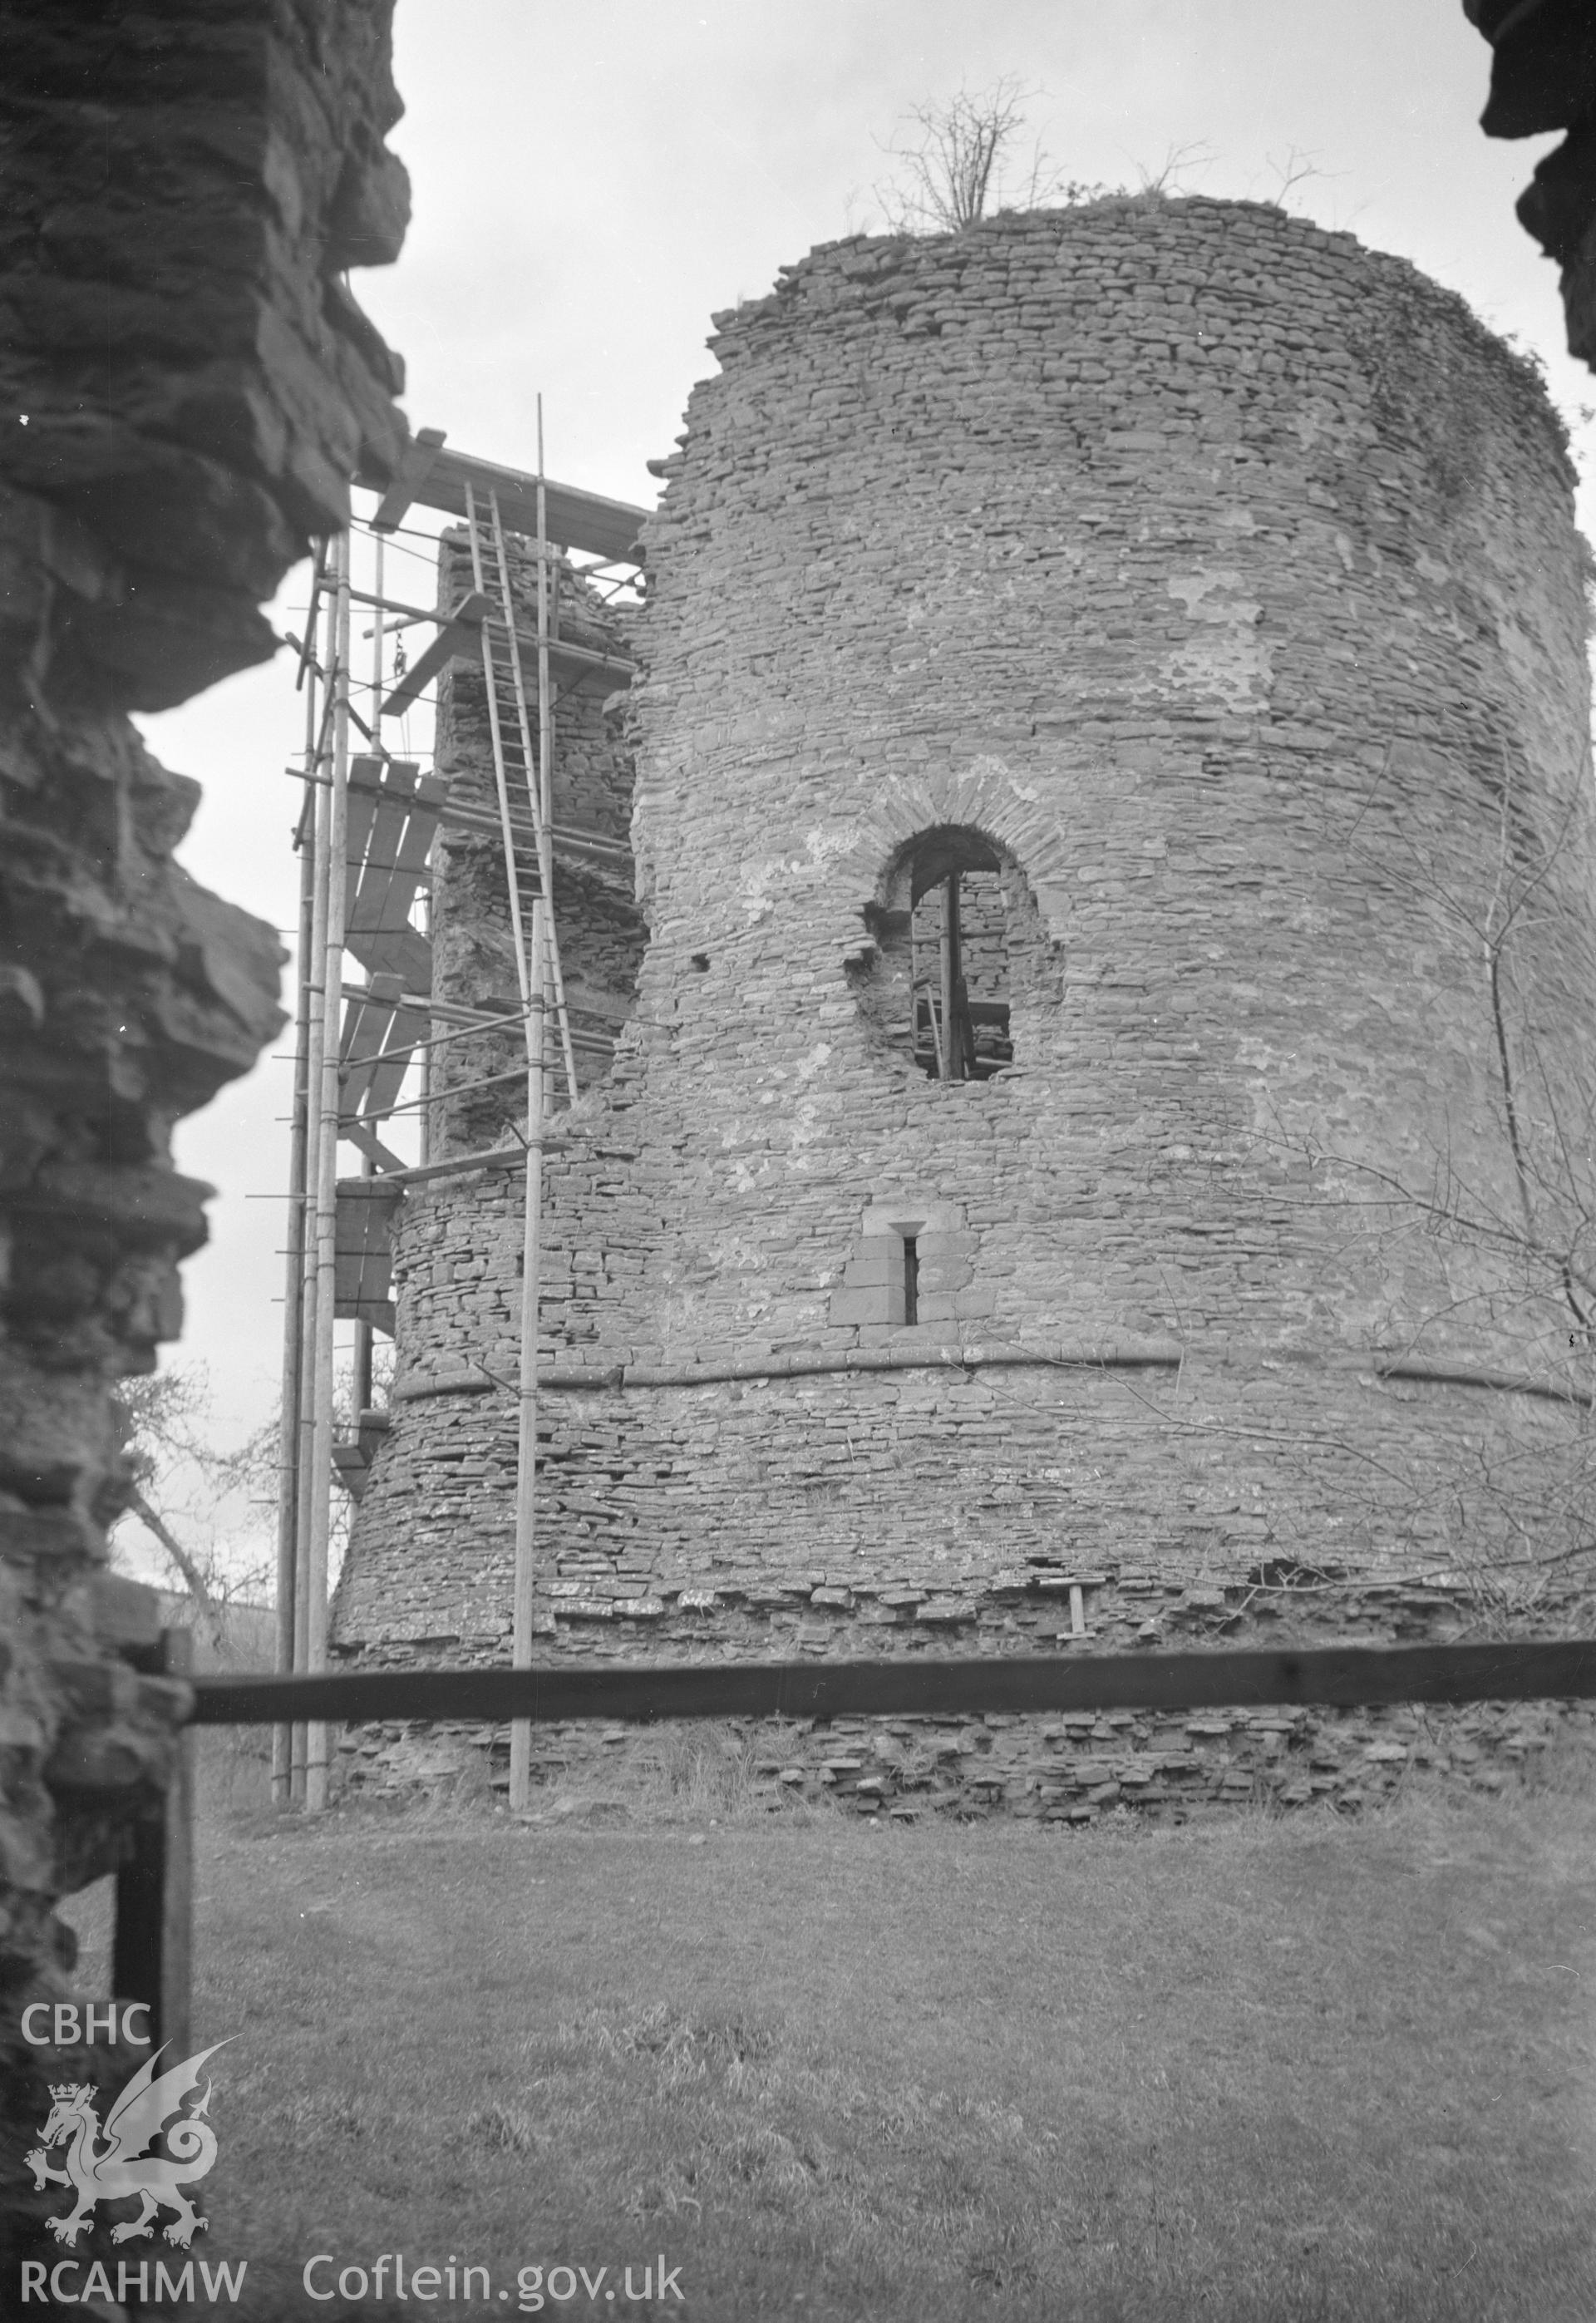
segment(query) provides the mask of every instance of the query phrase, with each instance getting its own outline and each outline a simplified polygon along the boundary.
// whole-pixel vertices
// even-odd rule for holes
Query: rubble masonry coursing
[[[538,1539],[548,1652],[603,1657],[1078,1649],[1206,1633],[1299,1639],[1460,1634],[1588,1529],[1591,1362],[1569,1253],[1589,1272],[1596,921],[1582,549],[1560,427],[1529,368],[1408,264],[1258,205],[1121,198],[926,242],[856,239],[813,252],[766,298],[723,315],[650,531],[647,605],[627,629],[643,675],[607,744],[601,704],[577,711],[567,817],[610,833],[629,827],[641,921],[594,981],[625,1030],[547,1157]],[[519,1182],[486,1174],[411,1192],[403,1206],[393,1422],[361,1510],[335,1617],[341,1652],[357,1661],[508,1657],[514,1476]],[[930,1078],[916,974],[949,872],[962,879],[985,1061],[962,1081]],[[486,974],[493,904],[444,861],[436,940]],[[487,779],[463,672],[439,742],[460,782]],[[564,944],[592,943],[576,894],[559,898]]]

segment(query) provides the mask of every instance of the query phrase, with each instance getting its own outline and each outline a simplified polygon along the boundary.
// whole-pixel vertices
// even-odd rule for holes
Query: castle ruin
[[[557,817],[571,833],[555,893],[582,1088],[545,1162],[538,1545],[542,1652],[647,1657],[1081,1650],[1214,1638],[1386,1639],[1463,1634],[1484,1603],[1544,1620],[1590,1529],[1596,1209],[1596,803],[1591,780],[1584,551],[1561,427],[1532,369],[1412,267],[1264,206],[1118,197],[1076,209],[997,217],[948,240],[848,239],[786,269],[774,294],[723,315],[648,533],[646,601],[628,611],[567,583],[562,618],[640,679],[563,703]],[[345,1665],[509,1656],[521,1231],[519,1188],[500,1171],[410,1188],[396,1231],[398,1375],[335,1612]],[[766,1771],[883,1800],[1083,1816],[1106,1797],[1360,1795],[1409,1750],[1413,1715],[1339,1723],[1285,1712],[1156,1733],[1160,1722],[952,1721],[949,1737],[903,1728],[873,1771],[858,1737],[776,1737]],[[440,842],[434,899],[435,992],[479,1010],[512,988],[492,847],[456,829]],[[520,1093],[472,1089],[432,1088],[432,1152],[462,1155],[509,1139]],[[489,803],[481,675],[457,668],[440,710],[438,770]],[[391,1729],[346,1747],[366,1780],[403,1769],[405,1739]],[[1516,1750],[1534,1718],[1471,1715],[1470,1733]]]

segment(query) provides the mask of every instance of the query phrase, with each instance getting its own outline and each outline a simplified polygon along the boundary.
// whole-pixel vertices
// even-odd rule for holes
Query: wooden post
[[[373,1326],[367,1319],[355,1319],[353,1331],[353,1357],[352,1423],[358,1437],[361,1428],[362,1416],[372,1405],[374,1336]],[[368,1181],[375,1177],[375,1164],[368,1154],[362,1157],[361,1178]]]
[[[961,973],[960,952],[959,875],[954,870],[943,881],[940,950],[940,1011],[941,1016],[940,1077],[947,1081],[965,1079],[963,1045],[959,1024],[959,996]]]
[[[553,967],[557,974],[552,921],[554,890],[552,843],[554,728],[549,647],[549,573],[541,395],[537,405],[538,464],[537,565],[537,703],[538,726],[537,823],[540,894],[533,907],[527,1035],[527,1155],[524,1196],[521,1327],[518,1379],[518,1478],[512,1611],[512,1666],[530,1667],[536,1618],[536,1538],[537,1423],[537,1345],[540,1310],[540,1244],[542,1138],[545,1100],[545,1013]],[[509,1804],[512,1812],[525,1813],[530,1805],[531,1723],[523,1719],[511,1722]],[[565,1011],[560,1011],[571,1102],[577,1097]]]
[[[135,1823],[133,1852],[117,1873],[112,1970],[112,1994],[120,2002],[142,2002],[148,2006],[152,2047],[172,2043],[172,2062],[188,2054],[190,2042],[193,1874],[193,1733],[187,1727],[178,1738],[176,1763],[159,1809]],[[161,1633],[160,1674],[186,1678],[193,1669],[192,1635],[183,1629],[167,1629]]]
[[[420,1165],[426,1167],[436,1159],[433,1133],[433,1049],[430,1039],[419,1055],[419,1085],[417,1111]],[[430,948],[435,935],[435,900],[440,870],[440,831],[436,830],[427,850],[427,875],[422,895],[426,934]]]
[[[381,750],[384,693],[383,672],[384,661],[384,537],[380,531],[370,534],[373,546],[373,573],[372,593],[376,601],[372,611],[373,626],[372,629],[373,647],[370,730],[373,744]]]
[[[542,1134],[545,1107],[545,1029],[547,995],[560,990],[552,916],[553,875],[551,833],[553,729],[548,647],[548,601],[546,496],[541,470],[541,403],[539,399],[539,476],[537,492],[538,751],[534,766],[510,581],[497,495],[489,495],[489,514],[521,753],[537,846],[538,887],[527,929],[522,916],[516,846],[491,623],[482,624],[482,649],[511,923],[525,1033],[527,1077],[527,1154],[524,1203],[515,1547],[512,1579],[512,1665],[530,1667],[536,1599],[535,1543]],[[530,1722],[511,1721],[510,1804],[520,1812],[530,1803]],[[482,592],[486,577],[480,506],[469,477],[464,490],[475,588]],[[573,1059],[568,1036],[564,1042],[571,1096],[576,1095]]]
[[[346,532],[337,543],[335,651],[330,673],[334,693],[333,782],[328,796],[327,874],[321,998],[323,1027],[316,1188],[316,1317],[310,1438],[310,1523],[307,1572],[306,1670],[315,1676],[326,1668],[328,1559],[332,1470],[336,1252],[336,1156],[340,1100],[339,1043],[346,904],[349,747],[350,541]],[[307,1814],[320,1813],[327,1804],[328,1727],[323,1721],[307,1726],[305,1804]]]
[[[320,1282],[316,1221],[321,1180],[322,1099],[326,1031],[325,981],[330,877],[331,795],[329,786],[318,780],[314,785],[313,899],[311,943],[303,973],[307,1014],[306,1183],[303,1269],[301,1278],[298,1399],[296,1418],[296,1532],[293,1668],[302,1675],[309,1666],[309,1576],[318,1479],[315,1461],[315,1382]],[[301,1720],[292,1730],[291,1799],[302,1804],[306,1796],[307,1731]],[[336,600],[326,604],[324,620],[323,665],[329,686],[336,649]],[[316,739],[316,774],[322,773],[325,738],[318,725]]]
[[[377,601],[373,611],[371,731],[374,742],[380,749],[383,697],[383,649],[384,537],[379,531],[372,536],[374,571],[372,592]],[[372,1406],[373,1328],[369,1321],[356,1320],[353,1329],[353,1423],[358,1438],[362,1413]],[[375,1175],[375,1164],[369,1155],[362,1157],[362,1176],[367,1180]],[[423,1066],[428,1051],[422,1051]]]
[[[913,900],[912,896],[909,916],[909,1015],[908,1041],[909,1055],[912,1061],[917,1061],[920,1043],[918,964],[918,948],[914,932]]]
[[[531,1666],[536,1612],[536,1470],[537,1442],[537,1347],[539,1316],[541,1167],[544,1108],[545,953],[543,923],[546,904],[541,896],[534,902],[532,914],[532,956],[537,976],[527,1015],[527,1149],[524,1193],[522,1296],[518,1379],[518,1466],[512,1612],[512,1665],[519,1669]],[[513,1812],[525,1813],[530,1803],[531,1727],[527,1719],[512,1720],[509,1803]]]
[[[280,1396],[278,1537],[277,1542],[274,1667],[281,1674],[294,1669],[297,1550],[298,1533],[299,1410],[302,1390],[302,1354],[308,1117],[309,969],[315,913],[315,786],[307,782],[299,830],[300,884],[297,962],[298,993],[296,1014],[282,1360]],[[282,1723],[273,1731],[271,1787],[274,1804],[286,1807],[291,1795],[292,1727]],[[312,724],[307,744],[307,773],[314,772],[315,731]],[[314,720],[315,684],[309,686]]]
[[[555,694],[549,651],[551,637],[556,632],[557,576],[548,537],[541,392],[536,401],[537,457],[537,505],[538,783],[538,833],[540,884],[545,900],[544,935],[547,963],[546,992],[555,1009],[570,1105],[577,1103],[579,1089],[560,960],[555,908],[552,832],[555,747]]]

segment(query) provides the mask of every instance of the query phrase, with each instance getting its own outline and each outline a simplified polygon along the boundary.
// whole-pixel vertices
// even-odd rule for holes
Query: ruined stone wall
[[[768,298],[719,318],[720,376],[698,388],[650,540],[633,836],[651,939],[617,1067],[549,1160],[540,1535],[553,1651],[671,1654],[1008,1649],[1199,1635],[1456,1632],[1514,1560],[1573,1546],[1589,1496],[1591,1361],[1570,1251],[1588,1275],[1596,939],[1582,565],[1560,429],[1535,378],[1448,293],[1356,243],[1254,205],[1123,200],[993,222],[949,241],[857,240],[814,252]],[[402,1230],[395,1425],[362,1508],[338,1620],[346,1653],[502,1655],[508,1637],[515,1412],[472,1365],[513,1375],[519,1187],[474,1180],[410,1197]],[[949,848],[997,867],[1014,1062],[985,1082],[932,1082],[894,1038],[893,960],[911,894]],[[920,1322],[901,1319],[903,1235],[919,1248]]]
[[[1516,5],[1516,0],[1463,0],[1463,14],[1492,45],[1490,97],[1481,124],[1493,137],[1518,138],[1566,129],[1572,133],[1541,158],[1516,207],[1519,220],[1559,268],[1569,352],[1596,369],[1596,32],[1586,10],[1575,5]]]
[[[171,1171],[171,1126],[252,1063],[276,1027],[280,949],[271,928],[201,889],[172,859],[199,795],[144,750],[124,712],[168,705],[274,649],[257,607],[318,533],[342,523],[357,459],[380,474],[402,447],[398,367],[347,296],[344,270],[395,254],[406,216],[405,176],[381,142],[399,109],[388,72],[389,0],[361,0],[332,13],[302,0],[208,0],[151,12],[0,7],[6,65],[0,107],[0,2107],[6,2189],[28,2183],[20,2153],[48,2109],[43,2078],[91,2080],[118,2069],[114,2055],[23,2050],[16,2027],[25,2003],[67,1991],[74,1940],[52,1913],[56,1898],[117,1864],[131,1818],[166,1779],[183,1688],[136,1675],[115,1652],[153,1626],[152,1596],[105,1575],[105,1529],[127,1492],[111,1391],[180,1328],[178,1261],[204,1241],[206,1188]],[[41,2197],[21,2223],[38,2233]]]

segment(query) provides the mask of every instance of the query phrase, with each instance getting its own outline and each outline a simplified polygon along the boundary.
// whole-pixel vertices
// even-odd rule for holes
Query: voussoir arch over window
[[[1026,982],[1040,932],[1035,904],[1020,866],[1002,844],[973,826],[944,824],[922,831],[898,849],[885,868],[876,902],[866,908],[872,949],[851,970],[862,1011],[878,1038],[933,1081],[986,1082],[1014,1061],[1013,995],[1016,982]]]

